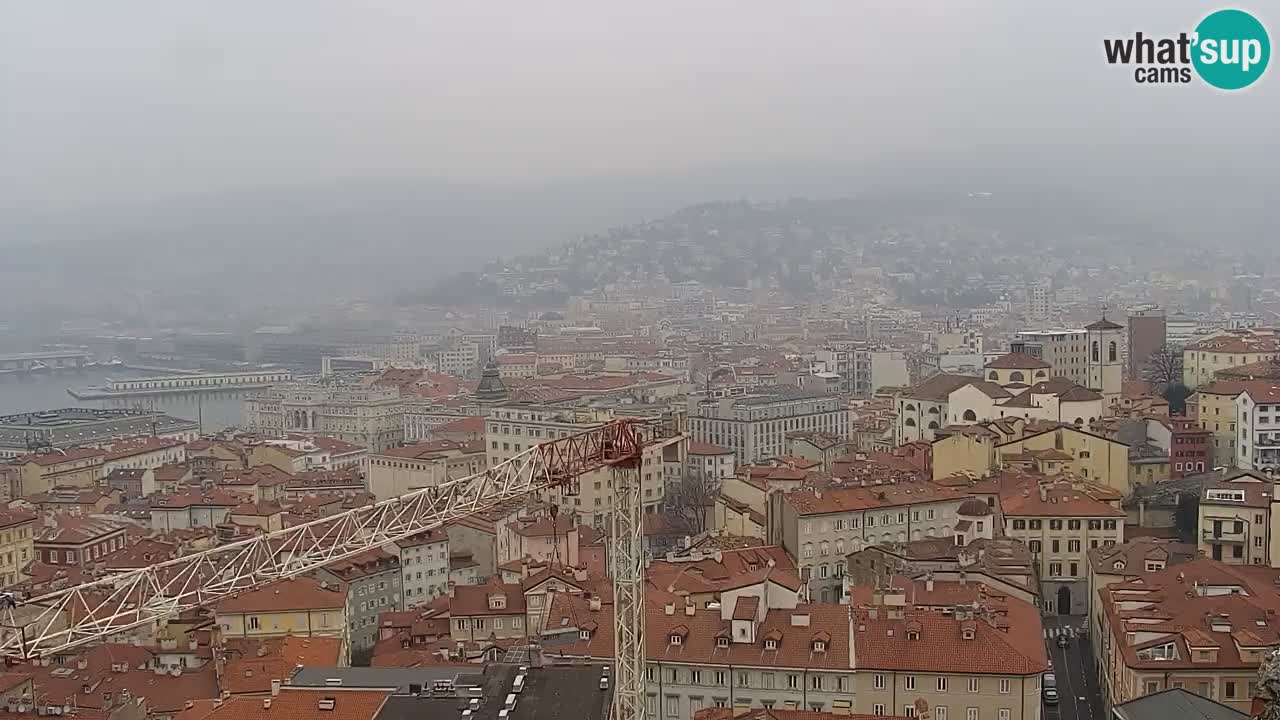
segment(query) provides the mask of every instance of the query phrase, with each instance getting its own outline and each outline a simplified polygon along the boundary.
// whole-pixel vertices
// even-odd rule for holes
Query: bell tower
[[[1122,387],[1124,363],[1120,350],[1124,327],[1107,319],[1104,313],[1101,319],[1085,327],[1087,335],[1087,360],[1089,387],[1103,395],[1105,408],[1109,408],[1119,402]]]

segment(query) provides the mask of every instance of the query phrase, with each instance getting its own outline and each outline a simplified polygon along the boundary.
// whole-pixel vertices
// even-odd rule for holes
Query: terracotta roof
[[[698,711],[693,716],[693,720],[907,720],[901,716],[853,714],[839,714],[831,712],[820,712],[808,710],[795,710],[755,708],[744,711],[734,708],[709,707]]]
[[[485,430],[485,418],[481,416],[470,416],[448,422],[438,426],[432,430],[432,434],[463,433],[483,433]]]
[[[1280,337],[1272,335],[1259,335],[1250,330],[1236,330],[1190,343],[1185,346],[1186,351],[1211,352],[1235,354],[1254,353],[1272,353],[1280,351]]]
[[[113,444],[108,449],[105,456],[105,461],[110,461],[142,454],[164,450],[185,445],[184,441],[171,438],[165,438],[154,436],[143,436],[139,437],[129,438]]]
[[[693,440],[689,440],[688,445],[687,454],[704,456],[709,455],[732,455],[733,451],[711,443],[704,442]]]
[[[183,463],[172,463],[155,468],[154,475],[156,482],[164,481],[175,482],[180,480],[192,471],[189,464]]]
[[[824,490],[804,489],[784,494],[784,501],[793,507],[800,516],[906,506],[925,503],[954,501],[959,503],[966,495],[932,483],[908,481],[863,487],[833,487]]]
[[[276,582],[256,589],[245,591],[218,603],[216,612],[225,613],[271,612],[306,610],[344,609],[346,604],[346,590],[331,582],[327,588],[322,587],[321,581],[308,577],[297,577]]]
[[[1141,669],[1221,671],[1225,669],[1253,671],[1259,662],[1241,655],[1238,643],[1262,642],[1267,645],[1280,644],[1280,636],[1274,631],[1275,613],[1280,610],[1280,597],[1275,588],[1280,579],[1280,570],[1264,567],[1232,566],[1206,558],[1200,558],[1128,581],[1111,584],[1102,590],[1101,601],[1108,628],[1127,666]],[[1176,651],[1173,659],[1145,658],[1138,653],[1142,648],[1172,643]],[[1195,658],[1190,647],[1212,648],[1217,650],[1216,659]],[[1142,633],[1143,642],[1131,643],[1126,640],[1129,632]]]
[[[453,595],[449,599],[449,611],[451,616],[506,615],[525,614],[525,598],[521,584],[517,583],[507,584],[491,581],[482,585],[460,585],[452,586]],[[503,608],[491,608],[489,599],[493,594],[505,597],[505,602]]]
[[[1152,574],[1146,568],[1146,563],[1150,561],[1163,564],[1161,568],[1190,561],[1197,557],[1197,549],[1195,545],[1182,543],[1174,540],[1143,537],[1127,540],[1121,545],[1093,548],[1088,551],[1088,559],[1095,572],[1101,574],[1119,574],[1134,577]],[[1126,536],[1130,532],[1126,528]]]
[[[760,600],[759,597],[753,596],[739,596],[736,602],[732,616],[733,620],[756,620]]]
[[[1247,394],[1254,403],[1280,403],[1280,382],[1272,381],[1242,381],[1241,394]]]
[[[961,504],[957,511],[958,515],[963,515],[971,517],[981,517],[993,514],[992,508],[985,502],[978,498],[974,497],[967,500]]]
[[[16,525],[33,522],[39,518],[35,515],[21,510],[0,509],[0,528],[7,528]]]
[[[780,545],[770,545],[725,550],[706,552],[701,551],[671,560],[657,559],[650,564],[647,577],[655,587],[664,588],[671,592],[712,593],[769,581],[790,589],[798,590],[803,586],[796,563]]]
[[[958,375],[943,373],[937,373],[904,393],[903,397],[908,399],[927,400],[937,402],[946,402],[950,394],[959,388],[982,379],[974,376]]]
[[[67,515],[63,514],[53,516],[54,525],[40,528],[35,535],[34,542],[38,544],[56,544],[77,545],[86,543],[115,534],[123,532],[125,525],[105,519]]]
[[[999,399],[1011,397],[1011,393],[1005,388],[994,382],[981,380],[969,384],[992,399]]]
[[[247,640],[240,638],[229,638],[224,641],[227,656],[232,659],[226,664],[221,681],[222,689],[233,694],[270,692],[272,679],[288,679],[298,666],[309,667],[338,667],[342,662],[343,642],[340,638],[287,636],[283,638],[259,640]]]
[[[1048,369],[1052,367],[1050,363],[1026,353],[1016,352],[1010,352],[987,363],[984,368],[991,369]]]
[[[1127,513],[1093,496],[1099,495],[1104,497],[1115,493],[1109,490],[1081,483],[1077,485],[1069,481],[1042,481],[1033,476],[1015,484],[1001,486],[999,497],[1002,513],[1007,517],[1124,518]],[[1045,497],[1042,501],[1039,487],[1045,488]]]
[[[858,669],[930,673],[1032,675],[1044,672],[1048,667],[1039,611],[1028,603],[1009,596],[1003,600],[1004,615],[981,619],[962,620],[937,610],[906,610],[901,618],[890,618],[884,607],[874,614],[869,608],[859,607],[854,612],[854,644]],[[973,632],[973,639],[965,639],[965,631]]]
[[[315,720],[321,717],[331,720],[374,720],[391,694],[391,690],[361,690],[337,688],[307,689],[285,686],[277,696],[270,699],[270,708],[265,708],[263,698],[248,696],[234,696],[224,701],[222,705],[207,716],[209,720]],[[318,709],[320,701],[330,697],[334,702],[333,709],[324,711]]]

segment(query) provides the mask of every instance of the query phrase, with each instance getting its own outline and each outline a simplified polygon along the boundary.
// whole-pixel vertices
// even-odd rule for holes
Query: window
[[[725,683],[726,676],[724,671],[715,671],[715,685],[719,686],[723,686],[727,683]]]
[[[1051,551],[1054,555],[1060,553],[1060,541],[1057,539],[1053,539],[1051,542]]]
[[[702,680],[701,671],[696,669],[690,671],[690,678],[691,684],[701,684]]]
[[[979,720],[978,708],[974,707],[970,707],[966,709],[966,720]]]
[[[750,677],[749,673],[745,672],[739,672],[737,676],[737,683],[739,687],[750,687]]]
[[[910,718],[915,718],[916,716],[915,708],[913,704],[904,705],[903,717]]]
[[[1068,553],[1076,553],[1080,552],[1081,544],[1079,540],[1068,540]]]
[[[1002,694],[1010,694],[1010,680],[1007,678],[1001,678],[999,685],[999,692]]]
[[[876,689],[885,689],[885,675],[881,674],[875,674],[873,677],[873,687]]]
[[[260,628],[259,618],[256,616],[249,616],[249,625],[250,629],[256,630]]]
[[[1010,720],[1010,710],[1006,708],[1001,708],[998,712],[998,720]]]
[[[1145,694],[1153,694],[1159,691],[1159,681],[1149,681],[1151,680],[1145,682]]]
[[[1034,554],[1039,554],[1042,550],[1042,545],[1041,541],[1037,540],[1031,540],[1029,543],[1029,547],[1030,551]]]
[[[934,709],[934,720],[947,720],[947,706],[936,706]]]
[[[915,676],[911,675],[905,675],[904,678],[904,685],[905,689],[910,690],[915,690],[916,686],[916,680]]]
[[[1024,530],[1026,527],[1026,521],[1019,519],[1014,519],[1012,525],[1014,530]]]
[[[946,692],[947,690],[948,679],[944,676],[939,676],[936,680],[936,688],[937,692]]]
[[[815,674],[811,676],[811,689],[816,690],[823,690],[823,676]]]
[[[979,692],[979,678],[973,677],[968,679],[968,684],[967,691],[970,693],[975,693]]]
[[[1230,699],[1236,697],[1236,683],[1233,681],[1226,681],[1224,685],[1224,697]]]
[[[883,716],[885,713],[885,705],[878,703],[873,705],[873,710],[872,714],[876,716]]]
[[[1058,519],[1050,519],[1050,530],[1062,530],[1062,520]]]
[[[787,687],[790,689],[798,689],[799,685],[799,676],[795,674],[787,674]]]
[[[666,709],[668,716],[675,717],[679,715],[679,696],[667,696],[666,701]]]

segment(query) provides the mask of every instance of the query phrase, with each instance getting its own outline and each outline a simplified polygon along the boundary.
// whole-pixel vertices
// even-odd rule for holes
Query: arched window
[[[1045,378],[1048,374],[1043,370],[1039,370],[1035,372],[1034,377],[1038,379],[1041,378]]]
[[[1108,348],[1108,354],[1109,362],[1113,362],[1117,361],[1118,354],[1117,349],[1117,345],[1116,341],[1110,341]]]
[[[904,422],[905,425],[909,427],[914,427],[917,425],[916,424],[913,418],[907,418]]]
[[[963,420],[971,422],[977,422],[976,413],[971,409],[966,409],[963,414]]]
[[[908,403],[905,407],[905,411],[909,411],[910,412],[915,410],[915,406],[912,404]]]
[[[1079,417],[1075,418],[1074,423],[1077,426],[1082,426],[1084,421],[1082,417]]]
[[[935,421],[930,420],[928,424],[927,429],[934,430],[939,429],[939,424]]]
[[[835,551],[837,555],[843,555],[845,552],[845,543],[843,539],[837,539],[835,542]]]
[[[992,381],[997,381],[998,379],[998,373],[994,370],[989,373],[988,379]]]
[[[1025,378],[1022,372],[1018,371],[1014,371],[1010,373],[1010,382],[1023,382]]]
[[[941,412],[937,406],[931,406],[927,411],[927,413],[935,415],[939,414]]]
[[[1091,345],[1091,356],[1093,361],[1096,362],[1100,361],[1100,343],[1097,341],[1093,341]]]

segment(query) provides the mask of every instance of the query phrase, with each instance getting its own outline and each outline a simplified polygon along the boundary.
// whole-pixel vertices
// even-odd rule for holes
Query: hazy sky
[[[0,0],[0,208],[43,208],[143,202],[178,194],[351,178],[414,176],[479,181],[527,181],[815,158],[838,161],[905,149],[952,149],[996,142],[1033,145],[1150,144],[1178,152],[1224,144],[1223,160],[1250,142],[1258,152],[1273,152],[1280,70],[1274,66],[1259,86],[1230,96],[1200,86],[1141,87],[1129,72],[1102,63],[1102,37],[1190,30],[1215,4],[1181,1],[1039,3],[938,0],[927,2],[840,0],[109,0]],[[1280,29],[1256,2],[1237,6],[1258,13],[1276,38]]]

